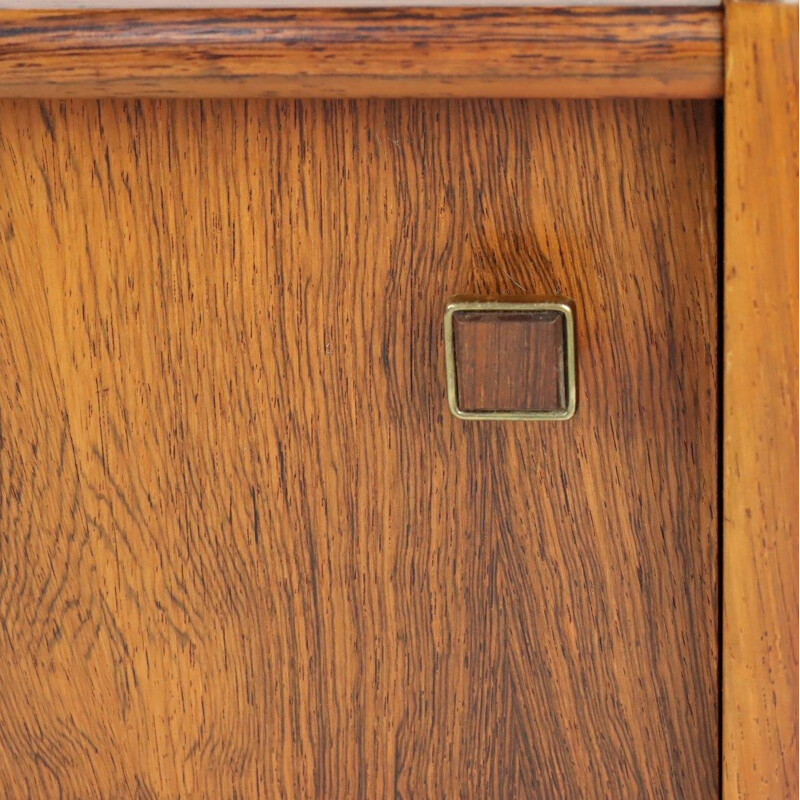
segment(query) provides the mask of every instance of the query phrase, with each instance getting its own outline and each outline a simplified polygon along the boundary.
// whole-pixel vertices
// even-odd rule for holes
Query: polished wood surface
[[[553,411],[566,410],[565,315],[554,311],[508,312],[464,311],[453,314],[453,326],[458,408],[467,411],[511,410],[516,411]]]
[[[345,8],[349,7],[372,8],[408,7],[410,0],[162,0],[0,0],[0,9],[156,9],[201,8],[213,9],[228,8]],[[519,6],[542,7],[556,7],[565,5],[564,0],[414,0],[414,5],[420,7],[515,7]],[[585,6],[636,7],[640,8],[685,6],[694,7],[723,5],[719,0],[572,0],[568,5]]]
[[[733,3],[728,6],[727,83],[725,107],[725,231],[724,516],[723,739],[725,800],[797,797],[798,790],[798,144],[797,6]]]
[[[267,96],[292,97],[718,97],[723,89],[722,11],[716,8],[621,9],[577,8],[489,9],[251,10],[28,12],[0,11],[0,96],[11,97],[244,97]]]
[[[714,104],[703,102],[389,102],[5,101],[0,110],[0,796],[65,797],[534,798],[712,798],[718,790],[716,352],[716,169]],[[458,293],[564,295],[575,299],[581,404],[576,418],[564,423],[480,423],[454,419],[447,408],[442,317],[448,297]]]

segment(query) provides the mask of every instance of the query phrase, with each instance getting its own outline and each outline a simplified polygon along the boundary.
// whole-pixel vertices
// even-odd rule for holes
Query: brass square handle
[[[521,297],[499,298],[455,297],[447,303],[444,320],[448,398],[451,412],[460,419],[567,420],[575,414],[576,406],[574,307],[571,300],[555,297]]]

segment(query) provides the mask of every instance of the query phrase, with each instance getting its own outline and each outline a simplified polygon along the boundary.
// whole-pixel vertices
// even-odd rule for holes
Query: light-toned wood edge
[[[0,9],[32,10],[139,9],[212,9],[221,7],[221,0],[0,0]],[[277,9],[315,8],[400,8],[409,6],[408,0],[230,0],[223,5],[226,9],[246,8]],[[559,7],[565,5],[564,0],[415,0],[416,7],[474,7],[483,8],[526,7]],[[570,6],[648,7],[695,7],[699,6],[710,7],[722,6],[721,0],[571,0]]]
[[[796,6],[734,2],[727,6],[725,126],[725,237],[723,430],[723,735],[723,799],[767,800],[798,797],[798,109],[797,40],[798,11]]]
[[[708,98],[721,96],[723,89],[722,9],[710,8],[641,9],[572,7],[568,8],[446,8],[284,10],[0,12],[0,96],[56,97],[159,96],[215,97],[272,96],[295,97],[645,97]]]

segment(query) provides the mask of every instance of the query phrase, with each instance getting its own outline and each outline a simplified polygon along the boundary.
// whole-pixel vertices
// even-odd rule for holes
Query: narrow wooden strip
[[[211,9],[220,7],[220,0],[0,0],[0,9],[46,9],[157,9],[202,8]],[[398,8],[408,7],[408,0],[230,0],[225,3],[225,8],[278,8],[282,9],[315,8]],[[421,7],[556,7],[564,6],[564,0],[415,0],[414,6]],[[573,0],[568,4],[572,6],[649,7],[713,7],[722,5],[721,0]]]
[[[728,7],[725,121],[725,287],[724,462],[723,787],[725,800],[796,797],[798,788],[798,487],[797,476],[798,452],[798,148],[797,6],[731,3]]]
[[[149,96],[440,97],[585,97],[630,96],[709,98],[722,95],[722,12],[718,9],[638,9],[573,7],[569,8],[487,9],[309,10],[0,12],[0,96],[63,97]]]

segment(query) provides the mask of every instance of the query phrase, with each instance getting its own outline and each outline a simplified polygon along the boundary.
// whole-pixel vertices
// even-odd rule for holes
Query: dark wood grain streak
[[[723,85],[722,11],[714,8],[633,9],[585,7],[581,8],[411,9],[123,11],[24,12],[0,11],[0,97],[56,97],[159,96],[226,97],[267,96],[296,97],[720,97]]]
[[[557,312],[467,312],[457,312],[453,317],[454,346],[458,405],[461,410],[470,411],[504,410],[523,411],[562,411],[566,409],[565,328],[564,315]]]
[[[350,101],[6,101],[0,104],[0,770],[0,796],[11,797],[581,798],[709,798],[718,791],[715,110],[710,102]],[[566,295],[574,299],[582,402],[569,423],[463,423],[447,411],[442,315],[447,298],[457,295]]]
[[[798,373],[798,10],[795,4],[729,3],[725,115],[725,246],[724,515],[723,736],[724,800],[798,797]]]

